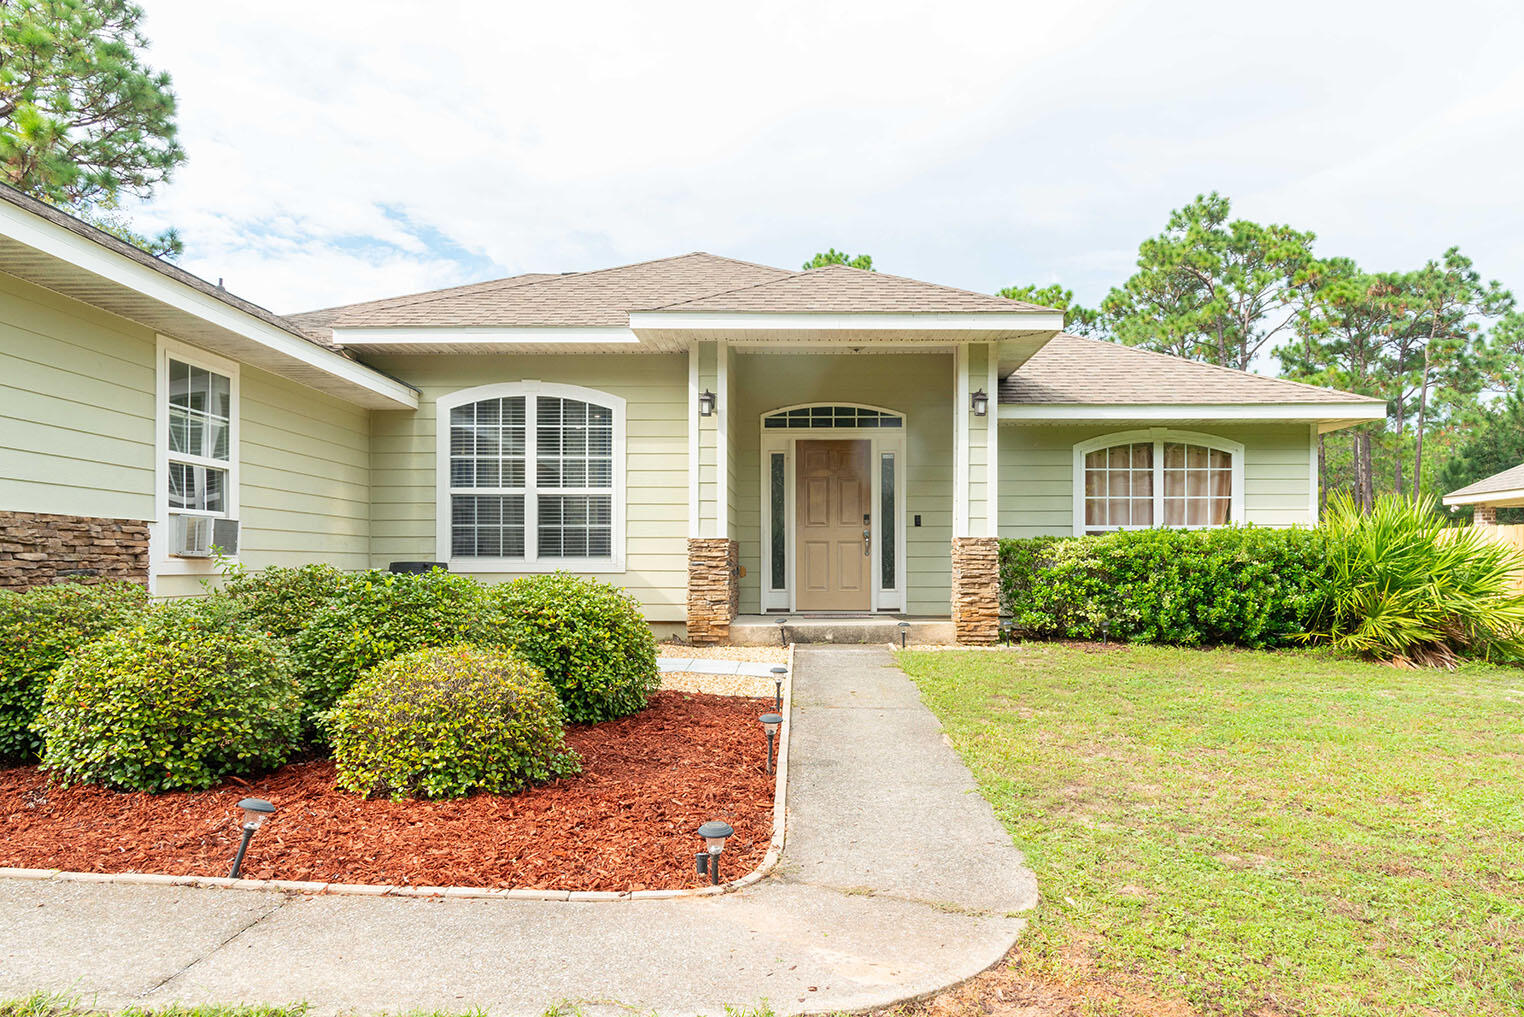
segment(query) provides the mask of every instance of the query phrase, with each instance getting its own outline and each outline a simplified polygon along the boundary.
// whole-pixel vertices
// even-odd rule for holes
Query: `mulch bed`
[[[0,770],[0,867],[58,868],[71,871],[227,875],[240,835],[237,801],[250,795],[270,799],[278,811],[255,836],[244,869],[245,877],[395,885],[449,885],[619,891],[702,886],[692,858],[703,845],[694,831],[703,820],[722,819],[736,828],[724,854],[723,878],[737,877],[761,864],[772,834],[773,777],[765,773],[766,741],[756,717],[772,708],[769,700],[663,691],[638,715],[597,725],[568,728],[568,743],[583,756],[582,774],[510,796],[478,795],[448,802],[369,800],[333,788],[334,765],[326,759],[292,763],[266,776],[198,793],[118,793],[94,787],[59,788],[34,766]]]

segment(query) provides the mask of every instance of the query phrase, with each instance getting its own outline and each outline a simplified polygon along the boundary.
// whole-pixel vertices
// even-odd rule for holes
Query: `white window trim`
[[[885,407],[839,400],[818,400],[814,402],[771,408],[759,415],[758,426],[761,434],[760,477],[760,529],[759,586],[764,611],[796,611],[796,514],[796,444],[801,440],[867,440],[870,444],[871,563],[872,579],[869,612],[906,612],[908,603],[907,535],[906,526],[908,491],[907,477],[908,415]],[[867,409],[897,416],[902,420],[901,428],[765,428],[766,417],[789,410],[829,405]],[[785,554],[785,589],[771,589],[771,542],[772,536],[771,487],[769,471],[771,454],[784,453],[785,497],[785,541],[790,553]],[[881,456],[885,453],[895,454],[896,589],[882,588],[882,519],[878,508],[882,500]]]
[[[186,514],[238,519],[240,515],[241,406],[239,364],[159,334],[156,349],[155,468],[155,518],[150,527],[150,589],[157,593],[156,578],[165,575],[211,576],[219,572],[219,564],[216,558],[199,559],[174,557],[168,554],[168,527],[170,512],[168,493],[169,473],[169,363],[171,359],[220,374],[230,379],[229,461],[225,462],[190,456],[176,456],[179,460],[227,470],[226,512],[222,513],[182,510]],[[238,556],[228,559],[236,564]]]
[[[559,571],[605,574],[626,572],[626,400],[609,392],[573,385],[528,380],[509,383],[496,383],[460,390],[441,396],[436,401],[436,559],[447,563],[451,571],[467,573],[539,573]],[[529,397],[542,396],[567,398],[601,405],[613,411],[613,464],[611,558],[539,558],[537,545],[536,454],[536,409],[526,403],[525,557],[453,556],[450,473],[450,412],[456,407],[484,400],[519,396]]]
[[[1084,536],[1088,528],[1085,523],[1085,458],[1088,453],[1117,445],[1150,442],[1154,444],[1153,471],[1154,518],[1161,521],[1150,527],[1106,527],[1105,530],[1162,528],[1179,529],[1201,529],[1214,528],[1207,526],[1184,526],[1166,527],[1162,524],[1164,489],[1163,445],[1167,442],[1187,443],[1226,452],[1231,455],[1230,526],[1244,524],[1244,444],[1201,432],[1159,428],[1148,428],[1101,435],[1076,444],[1073,448],[1072,484],[1073,488],[1072,531],[1074,536]]]

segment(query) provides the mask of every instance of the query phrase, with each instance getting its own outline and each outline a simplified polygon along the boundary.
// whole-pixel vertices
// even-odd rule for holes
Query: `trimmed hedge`
[[[297,637],[324,608],[341,597],[354,578],[326,562],[295,567],[270,566],[258,571],[237,570],[226,582],[221,592],[239,606],[245,617],[257,628],[289,642]]]
[[[472,579],[436,570],[423,574],[397,574],[373,570],[348,577],[293,641],[292,652],[308,718],[321,737],[326,727],[323,717],[354,684],[367,669],[409,651],[425,647],[484,641],[492,629],[491,606],[484,587]]]
[[[331,715],[338,787],[368,796],[452,798],[480,791],[502,795],[579,771],[579,758],[565,744],[561,705],[555,691],[538,669],[509,652],[464,645],[420,649],[383,663],[368,671],[344,696]]]
[[[139,620],[148,606],[147,588],[136,584],[109,582],[87,585],[68,583],[33,588],[24,592],[0,591],[0,760],[26,762],[36,759],[43,749],[42,740],[31,728],[43,701],[46,684],[56,669],[76,650],[110,632]]]
[[[1108,621],[1111,638],[1141,642],[1187,645],[1229,644],[1255,648],[1287,644],[1301,633],[1327,559],[1324,534],[1301,528],[1269,529],[1249,526],[1209,530],[1150,529],[1086,537],[1001,540],[1001,606],[1021,632],[1032,636],[1099,639],[1101,621]]]
[[[490,588],[498,614],[496,633],[490,638],[495,645],[507,646],[541,669],[559,695],[569,722],[594,723],[632,714],[644,708],[651,694],[659,687],[654,636],[634,598],[618,587],[560,572],[521,578]]]
[[[249,774],[280,765],[297,742],[301,729],[301,700],[282,644],[252,627],[222,598],[168,603],[152,608],[136,626],[118,629],[75,653],[51,678],[36,725],[46,743],[41,764],[63,784],[94,783],[115,789],[153,792],[207,789],[230,775]]]

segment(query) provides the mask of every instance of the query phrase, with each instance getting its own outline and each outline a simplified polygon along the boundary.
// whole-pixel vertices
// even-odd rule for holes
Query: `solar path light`
[[[1109,619],[1102,619],[1099,626],[1103,645],[1109,645],[1109,634],[1110,624]]]
[[[245,854],[255,832],[269,816],[275,812],[275,808],[270,802],[255,798],[248,798],[239,802],[239,807],[243,812],[242,839],[234,860],[230,878],[239,878]]]
[[[898,626],[902,648],[906,648],[909,625],[908,621],[899,621]]]
[[[780,635],[780,646],[787,646],[786,631],[786,627],[788,619],[785,616],[778,619],[778,623]]]
[[[775,681],[775,709],[781,713],[781,687],[788,670],[786,666],[775,666],[770,669]]]
[[[700,826],[697,831],[698,835],[705,839],[706,849],[695,854],[696,870],[701,875],[708,874],[712,885],[719,885],[719,864],[726,840],[735,832],[730,825],[721,821],[708,821]]]
[[[774,773],[774,751],[775,739],[777,735],[784,718],[778,713],[768,713],[760,716],[759,720],[764,728],[768,744],[767,768],[766,773]]]

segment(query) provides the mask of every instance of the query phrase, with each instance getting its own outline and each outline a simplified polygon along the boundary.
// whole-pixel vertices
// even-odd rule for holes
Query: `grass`
[[[1454,672],[1397,669],[1314,654],[1028,644],[1006,652],[900,652],[900,659],[1036,873],[1043,901],[1013,960],[1017,976],[1068,984],[1092,1002],[1071,1012],[1108,1013],[1188,1010],[1210,1014],[1518,1014],[1524,1011],[1524,670],[1469,665]]]
[[[107,1017],[108,1013],[114,1017],[305,1017],[310,1007],[305,1002],[281,1006],[261,1005],[190,1005],[172,1004],[160,1007],[144,1007],[134,1006],[115,1011],[110,1011],[86,1004],[78,997],[65,994],[37,993],[29,997],[9,1000],[0,999],[0,1017]],[[441,1011],[424,1012],[418,1011],[409,1012],[405,1017],[486,1017],[483,1011],[473,1010],[460,1014],[451,1014]],[[547,1017],[563,1016],[567,1011],[547,1010]]]

